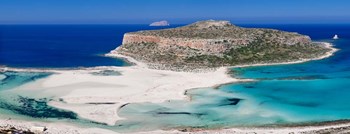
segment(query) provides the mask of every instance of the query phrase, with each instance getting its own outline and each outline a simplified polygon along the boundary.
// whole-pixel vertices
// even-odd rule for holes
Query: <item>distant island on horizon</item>
[[[170,26],[170,23],[168,21],[164,20],[163,21],[159,21],[151,23],[149,26]]]

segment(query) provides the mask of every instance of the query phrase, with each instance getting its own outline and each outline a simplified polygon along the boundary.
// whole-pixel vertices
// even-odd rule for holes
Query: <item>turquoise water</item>
[[[303,64],[276,66],[257,67],[236,69],[239,77],[246,78],[255,78],[260,80],[253,82],[231,84],[222,86],[217,89],[202,89],[189,91],[188,94],[192,96],[193,102],[181,102],[166,104],[138,104],[127,106],[120,111],[120,115],[129,120],[118,122],[121,124],[129,124],[143,128],[150,128],[149,124],[158,125],[153,127],[169,128],[189,126],[203,128],[212,128],[234,126],[256,126],[274,124],[306,123],[333,120],[346,119],[350,119],[350,108],[349,101],[350,92],[349,86],[350,80],[349,73],[346,66],[335,68],[333,64],[324,64],[327,62],[333,62],[334,58],[318,61]],[[159,112],[167,112],[169,113],[165,116]],[[146,122],[143,120],[149,120],[152,122]]]
[[[3,77],[0,82],[1,87],[0,88],[0,109],[2,116],[6,116],[21,115],[36,118],[56,118],[73,119],[77,119],[77,114],[67,111],[65,111],[48,106],[47,103],[51,98],[31,98],[27,97],[28,93],[24,95],[20,93],[10,90],[21,85],[28,83],[33,82],[39,79],[44,78],[52,74],[50,73],[46,73],[24,72],[13,72],[9,71],[7,72],[0,72],[0,76],[4,76]]]
[[[192,97],[192,102],[169,102],[158,104],[143,103],[137,104],[130,104],[121,109],[119,115],[127,119],[126,120],[117,122],[125,128],[141,129],[170,128],[185,128],[189,127],[200,128],[217,128],[233,126],[258,126],[282,124],[307,123],[337,120],[346,119],[350,119],[350,53],[349,40],[345,39],[335,41],[331,40],[322,40],[333,43],[336,47],[340,49],[334,56],[326,59],[299,64],[254,67],[236,68],[231,69],[234,71],[233,77],[254,79],[257,81],[224,85],[216,89],[207,88],[188,91],[187,94]]]
[[[252,107],[252,102],[246,100],[240,95],[206,87],[205,89],[197,89],[188,91],[187,94],[191,96],[192,100],[191,102],[183,101],[171,101],[158,104],[146,103],[130,104],[121,109],[118,114],[127,120],[118,121],[117,126],[120,131],[130,131],[153,130],[161,128],[165,129],[178,128],[182,129],[190,127],[195,128],[218,128],[234,126],[254,126],[260,124],[269,124],[282,121],[280,117],[273,115],[268,118],[261,117],[259,112],[266,113],[271,112],[267,109],[260,109],[258,110]]]
[[[13,90],[17,87],[29,83],[34,82],[43,78],[49,77],[52,73],[33,72],[15,72],[9,71],[5,72],[0,72],[0,119],[15,119],[31,121],[51,122],[70,123],[84,127],[91,127],[110,128],[102,123],[95,122],[88,120],[80,118],[76,113],[69,111],[56,108],[48,105],[48,103],[53,99],[58,99],[54,97],[56,96],[49,97],[34,91],[25,92]],[[116,75],[114,71],[109,75]]]
[[[350,35],[350,26],[346,25],[342,25],[333,27],[330,25],[324,26],[304,25],[300,26],[268,25],[266,27],[298,32],[309,35],[314,39],[334,43],[335,47],[341,49],[333,56],[326,59],[299,64],[238,68],[233,68],[233,77],[255,79],[257,80],[253,82],[237,83],[223,85],[217,88],[205,88],[189,90],[185,93],[191,97],[191,101],[173,101],[158,103],[135,103],[126,105],[119,110],[118,115],[126,119],[117,122],[115,126],[107,126],[82,119],[77,117],[75,113],[54,108],[47,105],[51,98],[40,98],[40,95],[35,98],[30,98],[27,94],[13,92],[12,88],[49,76],[51,73],[7,72],[0,73],[0,117],[11,117],[33,119],[43,121],[55,121],[70,122],[84,126],[90,126],[106,128],[120,132],[129,132],[161,129],[184,128],[218,128],[236,126],[256,126],[276,124],[306,123],[344,119],[350,119]],[[117,75],[121,73],[107,70],[92,74],[102,76]],[[336,33],[341,36],[341,40],[322,40],[332,37],[332,33]],[[17,61],[12,65],[17,66],[26,63],[21,61]],[[114,61],[103,62],[101,65],[108,65]],[[87,60],[83,60],[85,66],[90,66]],[[33,63],[23,67],[34,67]],[[79,65],[69,63],[69,67]],[[53,67],[58,67],[61,65],[53,65]],[[42,66],[35,63],[35,66]],[[93,67],[99,63],[94,63]],[[35,55],[34,59],[39,58]]]
[[[41,78],[44,78],[50,75],[50,73],[42,73],[24,72],[18,72],[9,71],[5,72],[0,72],[0,82],[1,88],[0,86],[0,91],[13,88],[29,82],[34,81]]]

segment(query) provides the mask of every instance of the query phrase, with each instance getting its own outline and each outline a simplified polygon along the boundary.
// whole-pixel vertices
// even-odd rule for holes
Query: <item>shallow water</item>
[[[2,80],[6,78],[8,76],[1,74],[0,75],[0,80]]]
[[[6,72],[0,72],[0,77],[1,75],[2,79],[0,79],[0,91],[10,89],[24,84],[30,82],[32,82],[38,79],[43,78],[44,78],[50,75],[52,73],[43,73],[25,72],[16,72],[8,71]]]
[[[85,127],[93,126],[94,127],[109,128],[104,124],[91,121],[80,118],[76,113],[69,111],[56,108],[47,104],[53,99],[58,99],[53,96],[51,97],[46,94],[34,91],[20,91],[16,90],[15,91],[16,87],[36,81],[47,77],[51,75],[51,73],[27,72],[8,72],[0,72],[0,75],[6,76],[6,79],[2,79],[0,82],[0,119],[14,119],[31,121],[50,122],[71,123]]]
[[[178,128],[186,128],[190,127],[197,128],[216,128],[234,126],[251,126],[274,123],[283,121],[280,117],[272,114],[270,116],[270,111],[267,109],[257,109],[253,108],[250,100],[240,95],[209,88],[204,89],[199,89],[188,91],[187,94],[191,96],[192,100],[191,102],[181,101],[171,101],[158,104],[146,103],[129,104],[121,109],[118,114],[127,120],[118,121],[116,126],[120,131],[124,131],[153,130],[161,128],[165,129]],[[268,117],[269,118],[260,117],[262,116]]]
[[[64,115],[63,117],[72,118],[74,113],[70,113],[73,115],[69,115],[69,113],[62,112],[58,109],[53,108],[48,106],[47,102],[51,99],[47,98],[38,99],[34,98],[29,98],[25,96],[18,92],[14,92],[12,89],[27,83],[33,82],[39,79],[44,78],[50,75],[52,73],[44,73],[24,72],[1,72],[0,74],[6,76],[6,78],[1,80],[0,83],[1,87],[0,88],[0,111],[7,111],[6,113],[8,116],[17,115],[22,115],[35,118],[52,117],[58,118],[60,116],[57,114],[66,114],[67,116]],[[29,91],[26,95],[30,95]],[[4,113],[1,112],[2,116]]]
[[[339,40],[318,40],[334,43],[335,47],[341,49],[333,56],[326,59],[299,64],[238,68],[233,68],[234,73],[232,77],[245,78],[253,78],[257,80],[253,82],[239,83],[224,85],[216,89],[201,89],[188,92],[192,97],[192,101],[188,102],[159,104],[136,104],[125,106],[119,113],[128,120],[118,122],[126,128],[126,126],[136,128],[149,128],[156,124],[156,127],[167,128],[187,128],[185,127],[213,128],[233,126],[255,126],[275,124],[307,123],[345,119],[350,119],[350,97],[350,57],[350,40],[343,38]],[[325,36],[324,31],[312,35],[317,39],[321,39]],[[342,31],[344,37],[348,37],[350,33],[349,31]],[[163,111],[168,112],[167,116],[158,113]],[[228,99],[240,101],[234,103],[227,101]],[[144,120],[152,120],[145,124]],[[147,110],[143,111],[146,106]]]

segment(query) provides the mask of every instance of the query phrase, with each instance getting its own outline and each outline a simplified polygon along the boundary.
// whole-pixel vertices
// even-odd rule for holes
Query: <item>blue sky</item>
[[[160,20],[167,20],[173,23],[182,24],[200,20],[213,19],[229,20],[235,23],[350,23],[350,0],[0,0],[0,24],[92,24],[145,24]]]

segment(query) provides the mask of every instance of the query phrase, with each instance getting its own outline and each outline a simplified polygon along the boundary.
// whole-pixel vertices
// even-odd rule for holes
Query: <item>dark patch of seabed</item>
[[[189,102],[185,101],[171,101],[157,104],[153,103],[133,103],[126,105],[119,109],[118,114],[121,117],[125,118],[125,120],[121,120],[116,123],[114,130],[122,132],[131,132],[153,130],[160,129],[158,128],[167,129],[189,127],[205,128],[212,127],[223,126],[227,120],[222,115],[220,110],[228,111],[227,110],[236,108],[244,100],[239,98],[227,96],[218,96],[214,93],[212,94],[209,92],[216,92],[216,90],[212,89],[197,89],[195,90],[188,90],[187,93],[194,101]]]
[[[24,72],[20,72],[8,71],[6,72],[0,72],[1,75],[5,76],[0,82],[1,87],[0,90],[0,108],[6,110],[11,111],[16,114],[23,115],[35,118],[51,118],[64,119],[62,118],[69,119],[77,119],[77,115],[75,113],[58,109],[50,106],[46,103],[51,100],[46,98],[39,99],[35,99],[23,96],[17,95],[13,92],[5,92],[15,87],[31,82],[35,81],[39,79],[44,78],[50,75],[52,73],[46,73]]]
[[[25,72],[21,72],[7,71],[5,72],[0,72],[0,75],[3,75],[4,77],[0,82],[1,88],[0,86],[0,91],[10,89],[24,84],[30,82],[43,78],[44,78],[52,74],[53,73],[43,73]]]
[[[12,101],[0,99],[0,108],[12,111],[13,112],[22,115],[29,116],[35,118],[48,118],[67,119],[77,119],[77,115],[75,113],[63,110],[58,109],[50,106],[46,103],[51,100],[49,100],[45,98],[41,99],[35,99],[21,96],[18,96],[10,98],[15,100],[12,100]]]

